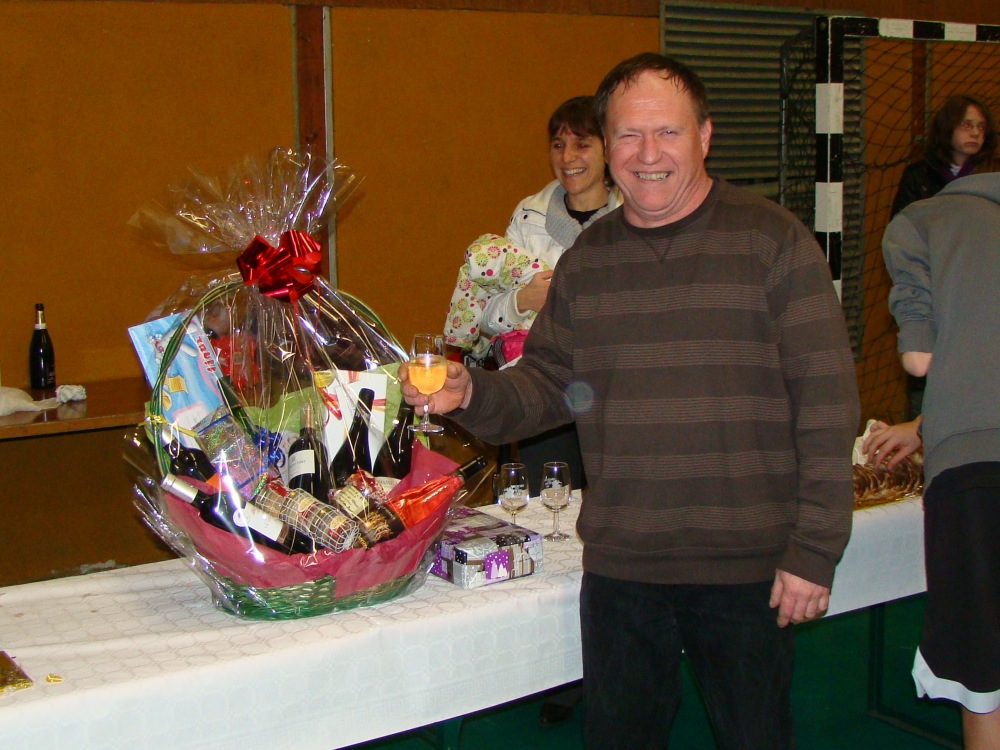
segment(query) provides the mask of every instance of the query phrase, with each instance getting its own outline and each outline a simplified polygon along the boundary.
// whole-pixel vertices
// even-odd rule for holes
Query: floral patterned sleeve
[[[465,262],[460,270],[445,325],[445,336],[448,343],[463,348],[471,348],[482,335],[487,337],[518,328],[528,328],[534,315],[518,316],[513,301],[516,290],[525,276],[548,268],[539,259],[529,257],[525,251],[506,238],[493,234],[484,234],[466,249]],[[505,303],[516,311],[513,316],[506,312]]]

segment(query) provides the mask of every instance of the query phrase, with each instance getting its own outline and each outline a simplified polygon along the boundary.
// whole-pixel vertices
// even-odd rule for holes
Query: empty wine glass
[[[447,378],[447,360],[444,355],[443,335],[422,333],[414,336],[410,353],[411,357],[408,364],[409,380],[417,388],[420,393],[428,396],[442,389]],[[420,422],[411,428],[417,432],[436,433],[443,432],[444,428],[431,422],[429,418],[429,406],[425,405]]]
[[[567,539],[571,536],[561,531],[559,525],[559,512],[568,505],[571,491],[571,482],[569,468],[565,462],[548,462],[543,465],[543,469],[540,498],[544,506],[553,512],[553,531],[543,537],[550,541],[561,541]]]
[[[505,463],[500,468],[496,480],[496,489],[500,505],[511,515],[511,522],[515,522],[517,513],[527,506],[529,493],[524,463]]]

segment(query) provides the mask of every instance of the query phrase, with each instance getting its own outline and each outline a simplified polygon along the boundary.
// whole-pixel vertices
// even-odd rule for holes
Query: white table
[[[920,593],[926,590],[924,563],[922,498],[916,497],[855,512],[853,534],[835,573],[828,616],[839,614]]]
[[[382,605],[312,618],[275,622],[245,621],[213,608],[207,588],[179,560],[0,589],[0,646],[36,681],[33,687],[0,696],[0,749],[72,748],[76,750],[162,750],[173,748],[330,750],[474,712],[581,678],[578,602],[581,545],[575,540],[545,545],[543,573],[467,591],[432,576],[415,594]],[[922,536],[918,500],[856,513],[855,532],[834,586],[833,608],[840,612],[917,592],[922,571]],[[534,502],[518,518],[523,525],[547,532],[551,515]],[[574,503],[565,520],[570,527],[578,509]],[[61,676],[62,682],[46,682],[49,674]]]

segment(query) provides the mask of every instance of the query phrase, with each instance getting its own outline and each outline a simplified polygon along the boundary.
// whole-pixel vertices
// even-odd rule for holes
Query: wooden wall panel
[[[216,4],[275,4],[307,7],[320,6],[350,8],[424,10],[459,10],[588,15],[657,17],[659,12],[659,0],[187,0],[193,2]],[[174,2],[177,0],[139,0],[143,2]],[[75,0],[79,2],[90,2],[93,0]]]
[[[463,10],[501,12],[605,16],[628,16],[657,18],[660,10],[660,0],[191,0],[197,2],[220,4],[274,4],[308,6],[326,6],[342,8],[412,10]],[[994,0],[969,0],[957,5],[947,0],[857,0],[847,3],[835,0],[733,0],[731,4],[738,4],[814,10],[824,13],[859,13],[875,17],[955,21],[973,23],[996,23],[997,6]],[[141,0],[154,3],[171,2],[175,0]],[[89,2],[93,0],[76,0],[76,2]]]
[[[183,179],[190,163],[213,175],[250,152],[294,142],[290,10],[276,5],[234,5],[61,2],[0,3],[0,66],[3,89],[0,126],[4,147],[0,200],[0,227],[4,242],[0,332],[0,361],[4,385],[22,387],[27,384],[26,357],[35,301],[45,302],[56,351],[58,380],[72,383],[140,373],[125,328],[140,321],[198,265],[166,257],[130,232],[125,222],[145,202],[164,197],[167,185]]]
[[[441,331],[464,249],[483,232],[503,233],[516,203],[553,179],[548,165],[547,119],[558,104],[572,96],[593,93],[604,74],[618,61],[640,51],[659,48],[657,19],[445,11],[366,10],[334,9],[333,26],[336,145],[338,156],[367,179],[337,223],[340,285],[373,305],[404,342],[417,330]]]
[[[272,2],[37,1],[0,3],[0,63],[4,72],[0,131],[7,146],[0,189],[0,225],[8,252],[0,311],[0,371],[6,385],[26,385],[25,351],[34,301],[47,302],[62,383],[139,373],[123,330],[144,315],[186,276],[192,264],[162,257],[129,233],[124,224],[135,209],[181,176],[188,163],[217,174],[247,153],[294,142],[296,137],[293,8]],[[439,327],[461,249],[481,231],[502,231],[513,204],[547,178],[543,129],[548,112],[564,97],[589,90],[617,59],[658,45],[658,3],[653,0],[488,0],[489,11],[471,12],[458,0],[344,0],[334,3],[336,149],[369,180],[340,221],[342,284],[377,304],[387,294],[386,318],[403,339],[416,327]],[[1000,6],[992,0],[970,0],[955,7],[940,0],[857,0],[851,7],[873,15],[1000,23]],[[798,0],[768,0],[749,4],[800,7]],[[817,2],[816,10],[836,10],[841,3]],[[402,289],[410,301],[396,301]]]
[[[502,13],[412,9],[427,3],[360,1],[335,3],[333,23],[336,148],[338,155],[368,179],[338,222],[339,279],[342,286],[374,304],[394,332],[405,341],[415,330],[440,330],[463,248],[483,231],[502,232],[515,203],[548,178],[543,129],[549,111],[565,97],[593,90],[603,73],[619,60],[641,50],[658,48],[658,3],[630,10],[637,18],[522,12]],[[1000,22],[995,5],[974,0],[958,9],[942,3],[925,3],[926,12],[948,21]],[[906,3],[889,4],[868,0],[851,6],[861,13],[903,15]],[[844,6],[833,2],[812,4],[818,10],[836,10]],[[777,1],[749,4],[800,7],[802,3]],[[439,2],[436,7],[455,7],[458,3]]]

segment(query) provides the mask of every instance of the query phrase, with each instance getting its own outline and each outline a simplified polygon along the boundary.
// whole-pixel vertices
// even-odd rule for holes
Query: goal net
[[[983,100],[996,118],[1000,113],[1000,26],[992,26],[853,17],[818,17],[816,24],[785,44],[782,50],[782,141],[781,202],[814,230],[839,284],[857,366],[863,417],[897,422],[906,418],[906,380],[896,353],[896,327],[886,301],[891,284],[881,253],[881,241],[904,166],[922,156],[930,119],[946,98],[954,94],[971,94]],[[995,162],[985,169],[1000,169]]]

